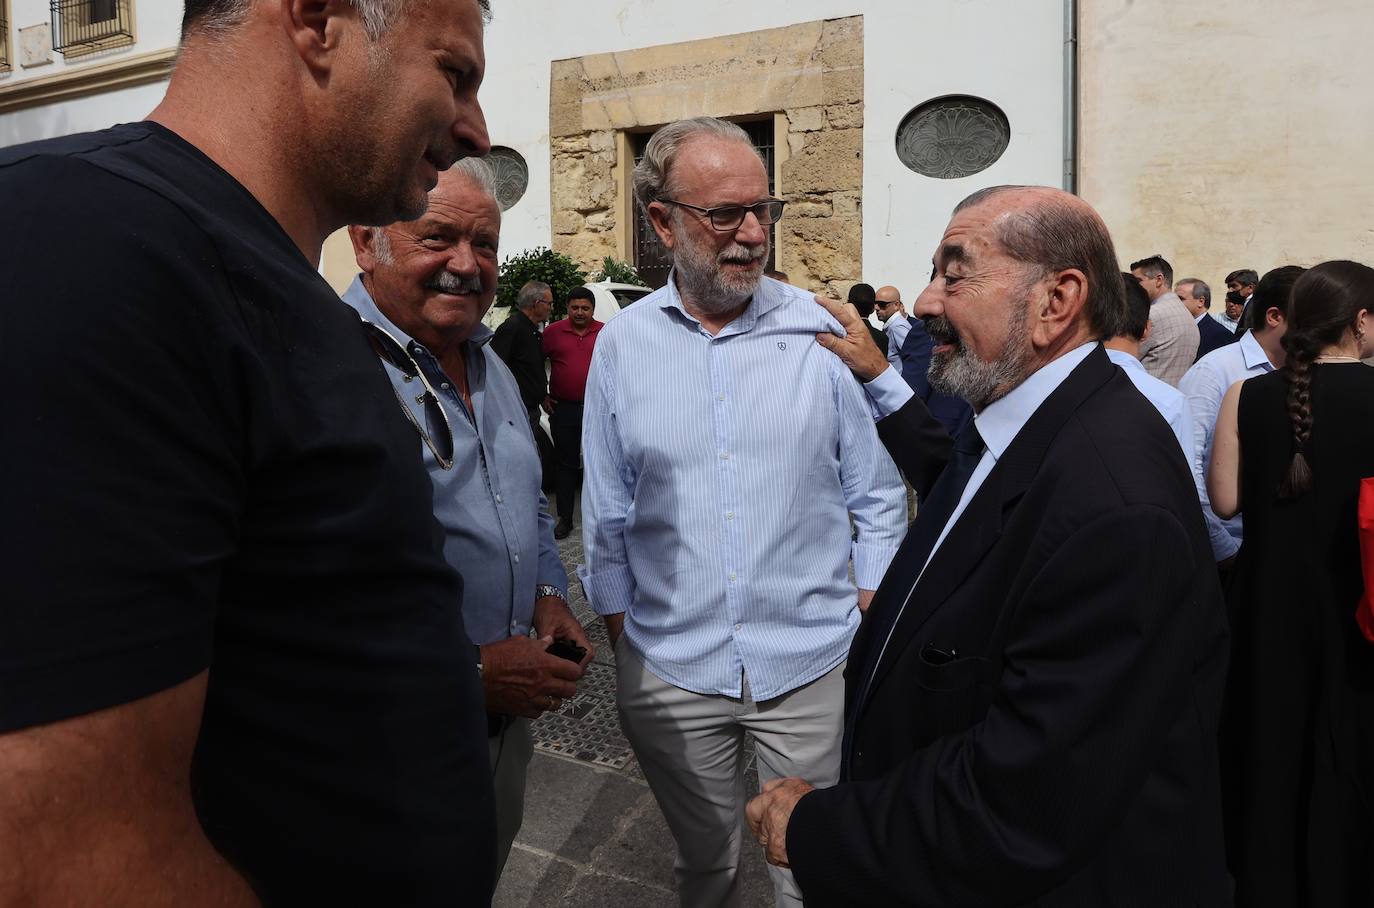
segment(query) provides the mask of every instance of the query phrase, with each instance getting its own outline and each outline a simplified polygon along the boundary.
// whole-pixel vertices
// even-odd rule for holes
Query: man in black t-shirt
[[[8,217],[26,226],[0,244],[5,444],[0,446],[0,572],[7,584],[0,610],[0,904],[275,905],[486,905],[491,898],[494,845],[482,691],[461,617],[462,580],[444,561],[419,445],[357,321],[315,271],[324,236],[348,222],[385,223],[419,214],[440,169],[490,147],[476,94],[483,75],[483,0],[396,4],[370,0],[328,6],[303,0],[187,0],[180,60],[166,97],[147,122],[0,151],[0,194]]]

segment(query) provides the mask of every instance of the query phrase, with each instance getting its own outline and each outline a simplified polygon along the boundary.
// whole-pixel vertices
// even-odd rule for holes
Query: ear
[[[318,77],[327,76],[336,64],[338,53],[346,38],[354,36],[359,40],[364,39],[356,11],[348,0],[280,0],[283,26],[289,39],[306,67]]]
[[[1286,320],[1280,309],[1276,307],[1271,307],[1265,311],[1265,319],[1266,325],[1270,328],[1276,328],[1284,324]]]
[[[1076,331],[1082,322],[1087,300],[1088,286],[1085,274],[1077,269],[1066,269],[1037,283],[1032,291],[1031,338],[1034,347],[1041,350],[1051,348],[1067,334]]]
[[[350,225],[347,229],[350,240],[352,244],[358,266],[366,274],[371,274],[375,268],[376,260],[373,251],[373,242],[377,232],[384,228],[367,226]]]
[[[670,207],[659,201],[653,201],[648,207],[649,219],[656,233],[665,247],[670,250],[674,248],[675,244],[674,224]]]

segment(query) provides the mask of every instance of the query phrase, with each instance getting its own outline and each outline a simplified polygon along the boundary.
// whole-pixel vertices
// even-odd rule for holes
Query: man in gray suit
[[[1192,314],[1172,290],[1173,269],[1162,256],[1154,255],[1131,264],[1131,271],[1151,298],[1151,335],[1140,345],[1140,361],[1148,373],[1175,387],[1196,359],[1200,341],[1200,332]]]

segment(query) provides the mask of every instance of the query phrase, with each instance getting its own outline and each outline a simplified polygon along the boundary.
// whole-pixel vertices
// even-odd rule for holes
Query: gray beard
[[[1027,339],[1030,316],[1029,306],[1022,302],[1012,306],[1009,314],[1007,335],[996,361],[981,360],[959,341],[954,351],[933,354],[928,371],[928,379],[932,387],[942,393],[962,398],[979,411],[1000,399],[1025,380],[1029,373],[1033,351]]]

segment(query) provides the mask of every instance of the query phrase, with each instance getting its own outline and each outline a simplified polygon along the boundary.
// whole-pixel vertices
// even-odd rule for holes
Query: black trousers
[[[575,502],[581,484],[580,451],[583,416],[583,406],[582,402],[560,401],[555,404],[550,420],[556,463],[556,506],[558,518],[572,522]]]

